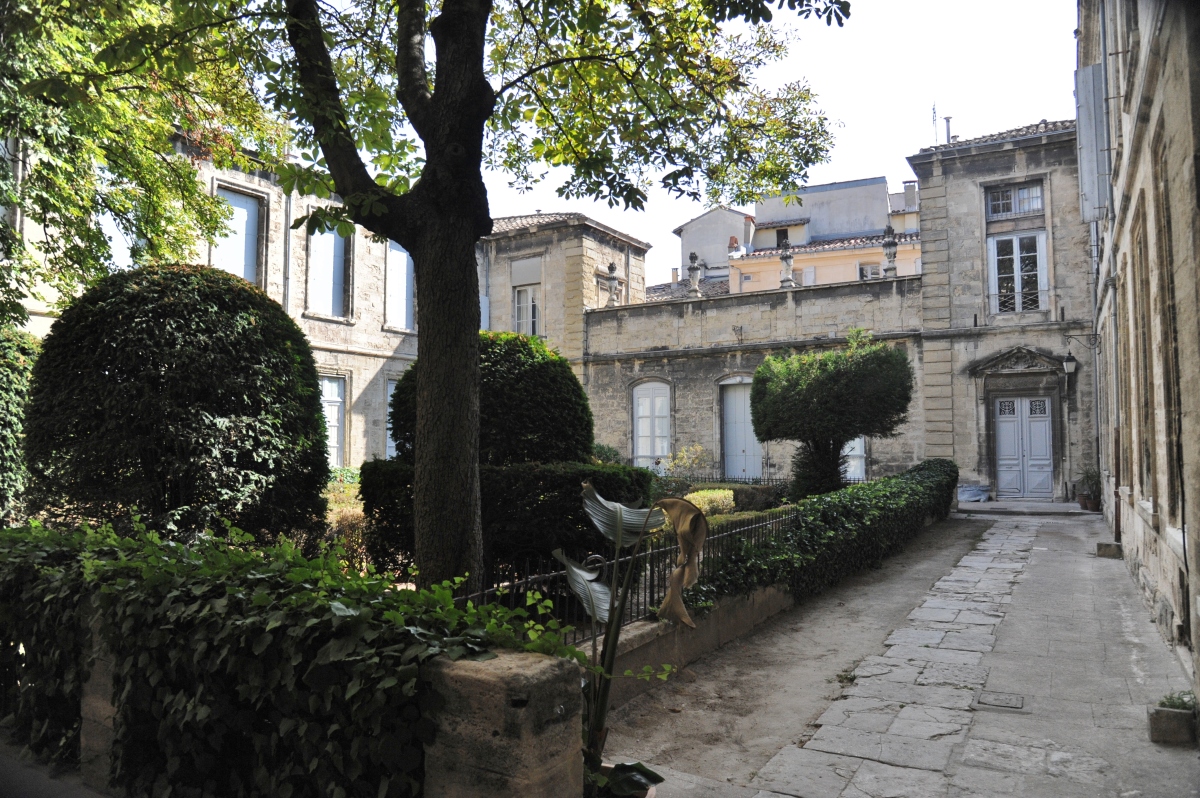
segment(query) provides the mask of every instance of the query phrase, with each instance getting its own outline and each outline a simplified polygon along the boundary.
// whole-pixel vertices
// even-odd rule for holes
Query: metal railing
[[[553,603],[553,616],[562,624],[573,628],[564,638],[566,643],[575,644],[591,638],[591,624],[587,614],[571,590],[561,564],[551,558],[531,557],[518,565],[503,566],[485,575],[485,584],[493,585],[484,591],[464,597],[461,601],[500,604],[514,609],[527,607],[527,594],[535,591]],[[635,570],[629,598],[625,609],[622,626],[645,619],[657,610],[667,590],[669,574],[676,565],[679,548],[672,533],[660,533],[644,542],[637,556],[623,555],[619,561],[621,579],[631,565]],[[720,570],[743,545],[761,546],[793,524],[798,512],[793,508],[758,513],[755,517],[711,524],[699,563],[700,578]],[[589,567],[601,567],[601,579],[610,584],[614,561],[594,555],[585,564]]]

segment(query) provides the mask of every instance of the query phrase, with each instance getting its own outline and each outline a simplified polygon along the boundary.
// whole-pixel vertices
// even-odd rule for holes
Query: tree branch
[[[400,0],[397,4],[397,37],[395,62],[397,78],[396,94],[415,130],[422,138],[426,138],[432,106],[432,99],[425,59],[426,13],[426,0]]]

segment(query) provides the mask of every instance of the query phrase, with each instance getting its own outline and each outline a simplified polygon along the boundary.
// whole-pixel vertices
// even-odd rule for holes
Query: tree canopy
[[[38,259],[5,257],[7,297],[19,296],[36,277],[93,278],[109,257],[97,216],[108,212],[137,243],[135,256],[143,260],[170,259],[186,248],[188,236],[212,237],[224,216],[188,170],[192,158],[275,172],[286,190],[340,198],[341,203],[300,219],[312,229],[358,225],[409,250],[416,270],[422,369],[417,391],[416,534],[421,580],[431,582],[478,570],[481,554],[478,475],[478,286],[473,243],[492,228],[482,169],[504,169],[519,186],[538,180],[553,166],[567,170],[561,196],[590,196],[639,209],[654,182],[681,196],[742,203],[800,187],[810,165],[826,157],[831,135],[807,85],[797,81],[772,91],[756,83],[756,71],[796,44],[792,34],[767,24],[775,8],[840,26],[850,13],[847,0],[364,0],[327,4],[314,0],[170,0],[72,0],[42,5],[33,0],[0,0],[0,61],[10,61],[0,105],[0,136],[21,142],[17,168],[0,177],[4,198],[45,229],[48,270],[29,272]],[[8,227],[9,253],[28,250]]]
[[[755,372],[751,393],[752,423],[758,440],[789,440],[801,443],[793,469],[796,482],[793,492],[799,496],[835,490],[842,486],[844,460],[842,453],[847,443],[861,436],[878,437],[891,436],[906,419],[913,388],[913,373],[906,354],[900,349],[875,341],[864,330],[851,330],[845,348],[766,358]]]

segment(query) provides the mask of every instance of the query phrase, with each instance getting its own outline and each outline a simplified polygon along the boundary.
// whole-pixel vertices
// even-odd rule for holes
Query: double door
[[[1047,397],[1003,397],[995,400],[995,417],[997,470],[997,498],[1026,498],[1053,499],[1053,436],[1051,400]]]
[[[751,416],[750,401],[751,385],[747,383],[721,385],[722,407],[722,435],[724,476],[729,479],[756,479],[762,476],[763,453],[761,444],[755,436]]]

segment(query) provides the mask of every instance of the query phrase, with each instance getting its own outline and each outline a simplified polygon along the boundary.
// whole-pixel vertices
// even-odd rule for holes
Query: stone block
[[[1196,729],[1197,725],[1196,712],[1192,710],[1182,710],[1153,706],[1147,708],[1147,714],[1150,742],[1171,745],[1194,745],[1196,741]]]
[[[582,794],[583,770],[580,735],[582,708],[579,666],[562,658],[502,650],[495,659],[483,662],[456,661],[436,657],[424,666],[422,674],[445,702],[431,717],[437,728],[436,742],[426,747],[424,794],[433,798],[551,798]]]
[[[1102,558],[1123,559],[1123,551],[1121,543],[1111,542],[1098,542],[1096,545],[1096,556]]]
[[[758,773],[752,781],[752,786],[771,791],[781,791],[785,794],[794,794],[797,785],[804,785],[804,798],[838,798],[863,761],[857,758],[837,755],[811,749],[787,746],[772,758]]]

